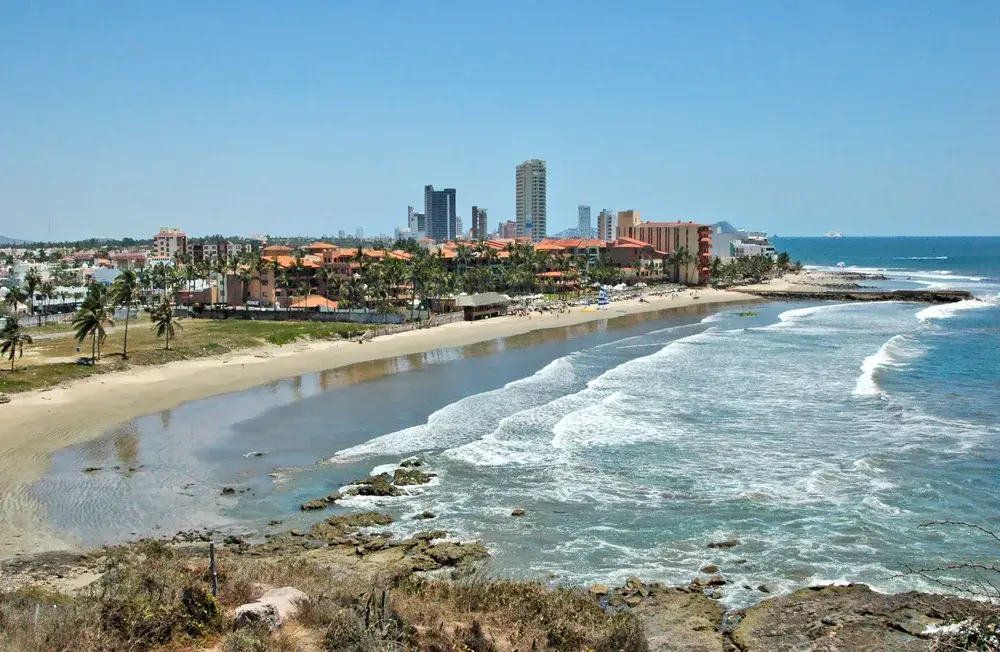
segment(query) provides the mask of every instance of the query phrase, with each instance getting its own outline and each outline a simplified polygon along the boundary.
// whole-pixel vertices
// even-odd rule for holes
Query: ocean
[[[939,306],[892,302],[869,304],[774,302],[713,312],[702,308],[656,319],[632,318],[540,333],[290,379],[254,390],[199,401],[111,429],[105,437],[55,454],[50,472],[31,489],[56,527],[87,543],[219,524],[261,533],[269,519],[282,519],[281,529],[316,521],[325,514],[299,514],[297,504],[338,488],[352,478],[392,468],[402,458],[418,454],[438,478],[402,498],[348,498],[335,510],[381,509],[398,517],[393,530],[402,536],[431,526],[488,544],[494,573],[571,584],[621,581],[632,574],[673,584],[687,583],[704,563],[716,563],[729,581],[723,601],[737,607],[760,600],[759,584],[781,592],[815,583],[858,580],[885,591],[935,587],[902,570],[998,556],[996,541],[961,527],[921,527],[930,521],[959,520],[1000,528],[1000,238],[801,238],[775,242],[810,267],[838,265],[887,276],[864,284],[890,288],[952,288],[972,290],[977,300]],[[131,467],[135,472],[82,474],[85,465]],[[733,548],[710,549],[707,543],[734,538],[741,543]],[[411,518],[424,509],[439,515],[431,522]],[[239,488],[234,498],[218,495],[225,485]],[[527,511],[523,518],[510,517],[514,507]],[[268,455],[245,458],[254,449]]]

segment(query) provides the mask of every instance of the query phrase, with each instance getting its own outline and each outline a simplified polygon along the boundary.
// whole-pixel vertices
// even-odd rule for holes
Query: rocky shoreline
[[[891,595],[880,594],[863,584],[833,585],[804,588],[789,595],[772,596],[773,588],[762,584],[756,588],[763,600],[747,609],[727,609],[721,602],[729,582],[716,564],[705,564],[687,585],[672,587],[631,576],[623,586],[557,587],[551,583],[533,584],[544,591],[568,591],[609,618],[626,616],[640,622],[649,650],[704,652],[775,652],[799,650],[936,650],[944,638],[970,635],[955,623],[989,620],[997,615],[987,604],[954,596],[914,592]],[[325,572],[361,585],[393,587],[425,577],[427,581],[463,583],[470,581],[509,588],[509,580],[487,578],[483,573],[490,553],[482,543],[456,541],[445,530],[426,530],[402,540],[386,529],[395,521],[390,514],[369,511],[329,516],[310,527],[266,534],[261,539],[204,531],[179,532],[169,539],[147,540],[86,552],[52,552],[14,558],[0,563],[0,596],[25,589],[84,595],[88,586],[97,586],[116,550],[134,558],[167,548],[198,567],[206,563],[213,540],[218,546],[224,568],[235,563],[315,564]],[[302,504],[301,511],[322,511],[348,495],[399,496],[406,486],[426,484],[435,476],[423,470],[420,459],[403,460],[395,471],[360,479],[339,491]],[[705,542],[708,549],[729,549],[740,545],[739,539]],[[433,519],[436,515],[422,512],[413,519]],[[510,516],[524,517],[524,510],[515,507]],[[296,592],[300,589],[287,586],[279,591]]]
[[[782,300],[831,300],[864,302],[887,301],[897,301],[918,302],[935,304],[954,303],[975,298],[971,292],[962,290],[904,290],[882,291],[857,291],[833,289],[837,286],[828,286],[832,289],[814,290],[776,290],[737,288],[736,291],[769,299]]]
[[[717,591],[728,583],[717,568],[707,567],[686,586],[673,587],[632,577],[620,588],[600,584],[574,589],[611,616],[620,612],[634,615],[642,624],[650,650],[704,652],[775,652],[799,650],[935,650],[941,636],[955,634],[949,626],[991,614],[987,604],[952,596],[913,592],[891,595],[879,594],[863,584],[816,586],[769,598],[747,609],[728,610],[717,599]],[[490,582],[475,574],[490,555],[482,543],[452,541],[446,531],[430,530],[399,541],[382,528],[392,523],[392,516],[376,512],[332,516],[303,531],[290,530],[253,543],[232,535],[224,539],[219,554],[245,558],[256,558],[288,564],[307,559],[337,576],[363,577],[363,582],[392,586],[419,576],[460,583],[470,578]],[[83,553],[53,552],[17,558],[0,563],[1,593],[29,586],[61,591],[80,591],[99,578],[110,548]],[[201,564],[207,559],[210,534],[186,532],[154,545],[165,545]],[[124,546],[139,551],[155,543],[147,540]]]

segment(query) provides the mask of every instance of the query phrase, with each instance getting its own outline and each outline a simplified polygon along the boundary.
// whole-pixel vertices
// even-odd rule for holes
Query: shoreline
[[[654,298],[645,303],[630,300],[612,303],[608,311],[590,312],[575,311],[526,317],[508,316],[474,322],[461,322],[382,337],[359,344],[351,342],[304,342],[246,350],[215,357],[181,361],[94,376],[54,388],[13,395],[11,403],[0,407],[5,426],[0,444],[0,560],[28,552],[78,549],[49,526],[41,508],[28,494],[32,485],[45,473],[53,452],[100,436],[108,427],[142,416],[213,396],[244,391],[275,380],[394,357],[468,345],[538,331],[651,313],[667,314],[683,308],[754,303],[763,299],[736,292],[702,289],[677,296]]]

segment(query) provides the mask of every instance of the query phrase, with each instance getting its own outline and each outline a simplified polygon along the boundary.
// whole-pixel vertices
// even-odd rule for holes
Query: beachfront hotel
[[[515,206],[516,237],[526,237],[535,243],[545,238],[547,234],[547,170],[545,160],[531,159],[522,163],[516,167],[515,184]]]
[[[674,255],[682,246],[690,255],[690,262],[679,267],[677,281],[687,285],[704,285],[708,283],[710,274],[712,239],[711,235],[712,229],[711,225],[692,222],[642,222],[638,211],[629,210],[618,212],[618,220],[617,235],[619,239],[625,238],[650,244],[654,250]]]

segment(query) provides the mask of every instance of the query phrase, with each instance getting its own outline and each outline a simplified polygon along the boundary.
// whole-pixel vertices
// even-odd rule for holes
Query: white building
[[[534,241],[539,241],[547,236],[547,170],[545,160],[532,159],[524,162],[516,167],[516,204],[515,211],[516,233],[517,237],[529,237]]]
[[[592,237],[591,207],[586,205],[578,205],[578,237],[586,239]]]

